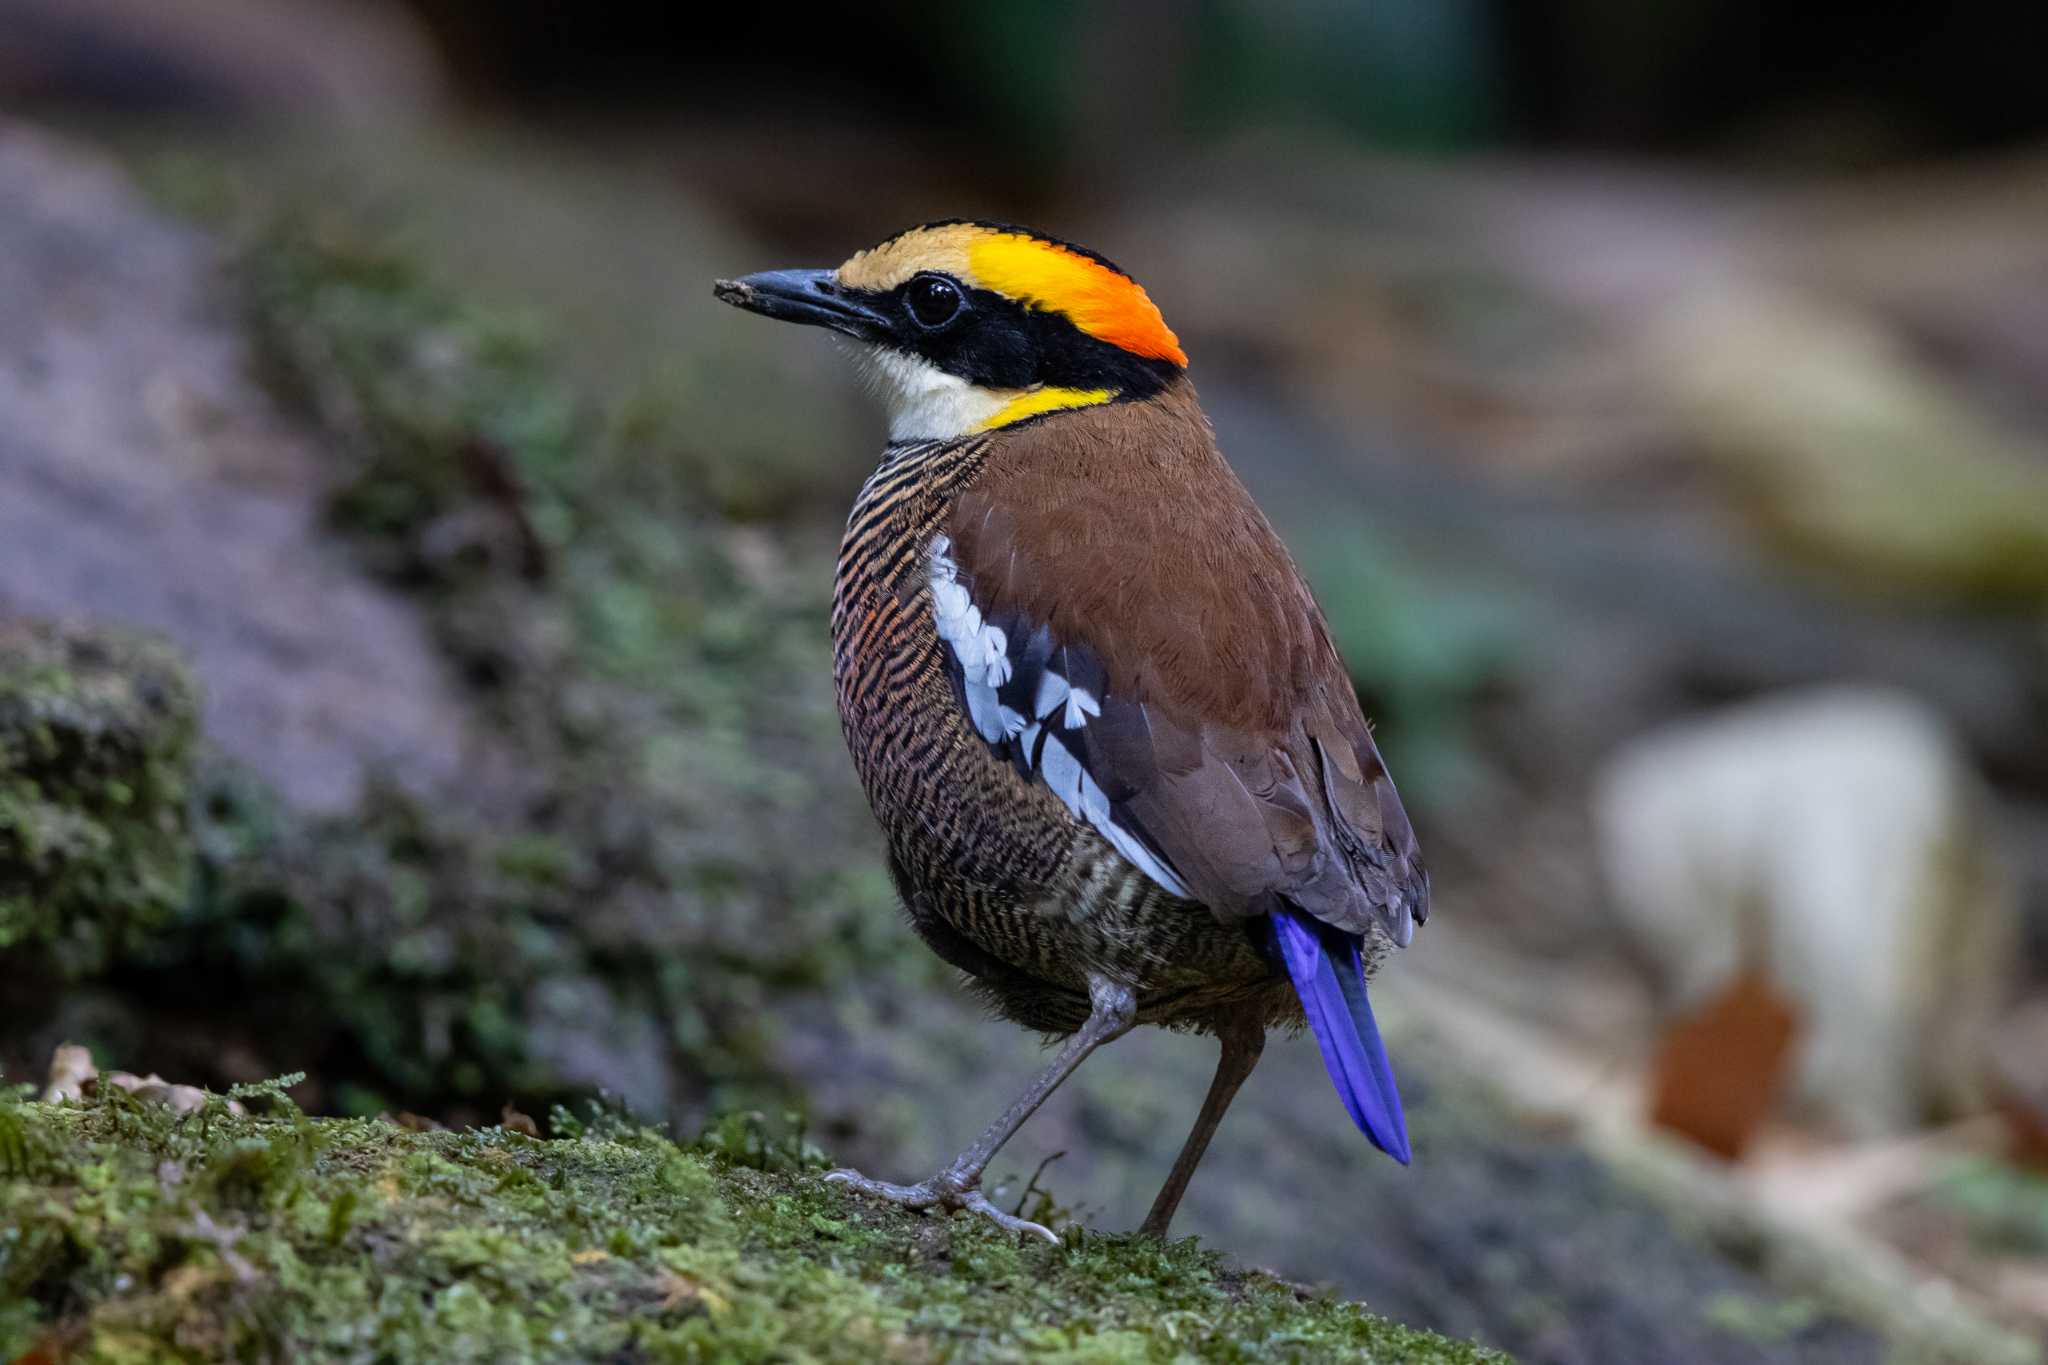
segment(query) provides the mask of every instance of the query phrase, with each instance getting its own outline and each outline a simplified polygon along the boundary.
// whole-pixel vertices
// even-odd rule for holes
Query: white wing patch
[[[1087,690],[1080,688],[1069,688],[1065,702],[1063,724],[1067,729],[1078,729],[1084,727],[1088,717],[1100,716],[1100,705]]]
[[[1000,628],[986,623],[958,577],[957,566],[950,556],[951,539],[941,534],[932,540],[929,569],[935,627],[961,667],[970,719],[985,741],[1000,743],[1023,728],[1022,718],[1017,716],[1014,730],[1009,720],[1016,715],[1001,706],[995,691],[1009,678],[1011,670],[1006,633]]]
[[[1087,821],[1139,870],[1174,896],[1189,896],[1184,883],[1142,840],[1116,822],[1104,791],[1059,733],[1079,731],[1101,713],[1101,700],[1048,666],[1039,682],[1027,716],[1001,702],[996,691],[1012,678],[1011,641],[1003,629],[986,621],[961,580],[949,537],[940,534],[930,544],[928,569],[936,631],[960,667],[969,718],[977,732],[992,745],[1014,744],[1020,756],[1075,815]]]

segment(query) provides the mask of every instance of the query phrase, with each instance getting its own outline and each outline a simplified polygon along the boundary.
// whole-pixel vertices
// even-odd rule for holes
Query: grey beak
[[[834,271],[821,269],[798,269],[761,272],[737,279],[716,281],[713,292],[719,299],[740,308],[780,320],[827,327],[864,341],[875,342],[885,339],[891,327],[886,317],[870,306],[857,294],[839,285]]]

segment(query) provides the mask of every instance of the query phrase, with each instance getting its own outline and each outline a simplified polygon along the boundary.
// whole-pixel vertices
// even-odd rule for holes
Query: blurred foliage
[[[1961,1217],[1971,1242],[1984,1250],[2033,1257],[2048,1256],[2048,1176],[1992,1159],[1973,1159],[1960,1164],[1933,1192],[1932,1198]]]
[[[82,1105],[32,1103],[0,1088],[0,1358],[456,1360],[819,1360],[926,1359],[1146,1361],[1322,1360],[1474,1362],[1502,1357],[1379,1320],[1354,1304],[1307,1298],[1266,1274],[1233,1272],[1195,1244],[1073,1234],[1058,1247],[1021,1246],[980,1219],[938,1220],[860,1201],[768,1162],[733,1159],[731,1130],[694,1149],[622,1122],[544,1142],[496,1127],[462,1133],[406,1131],[382,1120],[309,1120],[272,1085],[273,1118],[232,1114],[218,1097],[187,1119],[107,1085]]]
[[[1356,532],[1313,539],[1304,547],[1304,564],[1375,729],[1376,738],[1409,799],[1424,804],[1454,802],[1477,760],[1472,723],[1475,709],[1489,691],[1512,674],[1526,643],[1510,606],[1498,599],[1432,584],[1394,554]]]
[[[1769,1301],[1738,1295],[1723,1294],[1710,1299],[1703,1307],[1704,1317],[1729,1333],[1766,1347],[1793,1343],[1824,1317],[1824,1308],[1814,1301],[1801,1299]]]
[[[1191,69],[1185,79],[1189,126],[1209,134],[1281,118],[1334,127],[1369,143],[1419,150],[1467,146],[1481,140],[1496,122],[1494,66],[1497,19],[1489,6],[1477,0],[1386,0],[1370,5],[1210,4],[1194,36]]]
[[[1432,150],[1471,144],[1492,124],[1494,16],[1476,0],[1399,0],[1367,6],[1210,3],[1172,7],[1135,7],[1107,14],[1097,5],[1000,0],[934,10],[919,27],[919,46],[929,45],[934,73],[990,137],[1024,152],[1022,174],[1042,173],[1066,159],[1098,157],[1088,131],[1108,124],[1139,144],[1183,131],[1207,138],[1275,122],[1319,127],[1390,146]],[[989,52],[1005,53],[1004,62],[986,61]]]
[[[2048,600],[2048,470],[2041,444],[1993,419],[1964,389],[1871,320],[1790,295],[1729,290],[1682,319],[1658,369],[1675,394],[1681,421],[1702,452],[1732,475],[1742,510],[1778,549],[1858,591],[2033,612]]]
[[[193,684],[169,648],[130,635],[0,621],[0,950],[32,942],[45,948],[65,977],[98,969],[169,919],[188,897],[194,862],[185,832],[186,759],[195,731],[197,699]]]

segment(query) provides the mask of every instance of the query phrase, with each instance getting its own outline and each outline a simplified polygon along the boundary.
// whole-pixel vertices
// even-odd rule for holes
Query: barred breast
[[[971,440],[894,444],[860,492],[848,522],[835,574],[831,622],[835,683],[843,730],[863,787],[886,836],[892,874],[915,927],[939,956],[967,973],[997,1011],[1037,1030],[1068,1033],[1088,1016],[1087,974],[1102,971],[1139,991],[1141,1020],[1172,1024],[1269,988],[1269,977],[1236,930],[1219,924],[1204,908],[1167,894],[1040,784],[1025,779],[975,732],[954,692],[933,618],[926,560],[946,512],[983,466],[988,442]]]

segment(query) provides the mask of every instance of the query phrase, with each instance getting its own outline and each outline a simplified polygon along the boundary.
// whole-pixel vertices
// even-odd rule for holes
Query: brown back
[[[1262,913],[1277,895],[1353,933],[1377,918],[1399,942],[1427,911],[1427,878],[1409,825],[1318,607],[1281,542],[1220,453],[1190,385],[1181,380],[1155,399],[1076,410],[1035,422],[991,443],[986,464],[952,509],[946,530],[985,614],[1048,624],[1056,641],[1084,646],[1100,659],[1110,679],[1101,717],[1087,726],[1083,759],[1126,819],[1171,862],[1195,896],[1223,916]]]

